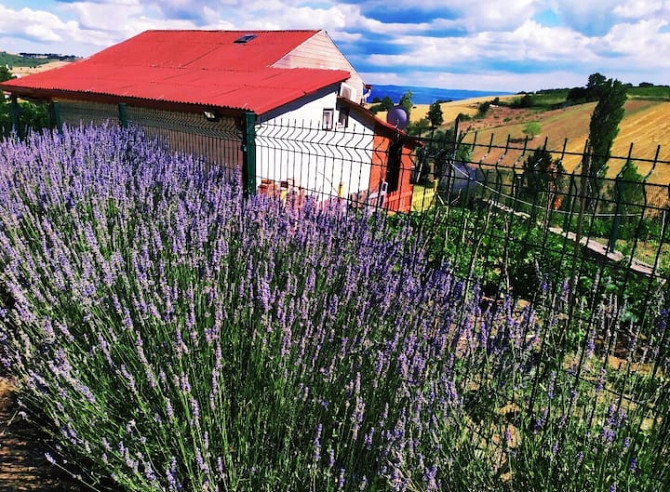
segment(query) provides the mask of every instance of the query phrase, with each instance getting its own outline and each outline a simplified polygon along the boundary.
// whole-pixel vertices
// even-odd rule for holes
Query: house
[[[0,84],[0,89],[11,94],[13,100],[24,98],[50,103],[53,125],[114,121],[122,125],[133,124],[164,138],[174,150],[196,154],[235,173],[242,171],[245,188],[249,192],[291,188],[324,200],[336,197],[360,199],[395,210],[408,210],[401,195],[411,193],[411,151],[416,142],[367,111],[361,104],[366,95],[364,82],[324,30],[283,31],[175,31],[157,30],[145,32],[84,59],[65,66]]]

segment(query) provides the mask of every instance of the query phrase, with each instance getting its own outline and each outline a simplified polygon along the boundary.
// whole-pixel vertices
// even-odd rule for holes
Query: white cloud
[[[651,66],[657,66],[670,67],[670,59],[667,55],[670,51],[670,32],[662,32],[662,29],[669,25],[667,20],[655,19],[657,20],[643,20],[636,23],[617,24],[599,43],[598,48],[607,53],[614,53],[626,56],[625,63],[644,64]]]
[[[414,36],[398,37],[394,44],[407,48],[404,53],[397,55],[372,55],[367,59],[377,66],[441,66],[448,70],[450,64],[470,61],[474,66],[482,60],[537,61],[547,62],[553,59],[574,56],[577,52],[583,61],[594,56],[589,52],[590,40],[579,34],[564,28],[550,28],[541,26],[533,21],[527,21],[512,32],[482,32],[466,37],[451,37],[445,38]]]
[[[139,15],[143,13],[143,8],[137,1],[120,3],[114,2],[101,3],[101,2],[82,1],[78,2],[68,3],[61,7],[61,11],[66,12],[75,17],[83,29],[110,31],[121,31],[125,30],[127,23]]]
[[[546,27],[529,20],[511,33],[501,33],[491,37],[490,49],[500,56],[515,60],[528,60],[549,61],[553,59],[573,56],[577,53],[584,60],[591,57],[589,50],[591,42],[588,38],[572,30],[562,27]]]
[[[670,0],[473,0],[466,2],[459,0],[362,0],[356,3],[341,3],[337,0],[79,0],[59,1],[25,0],[25,9],[10,9],[0,0],[0,30],[3,49],[68,53],[87,55],[148,29],[325,29],[359,70],[378,80],[458,87],[513,89],[512,84],[520,84],[518,89],[546,88],[551,85],[583,85],[589,73],[596,71],[631,82],[641,79],[658,83],[670,80],[670,29]],[[388,45],[375,51],[360,51],[381,42]]]
[[[0,31],[5,36],[12,36],[25,37],[33,41],[46,42],[60,41],[63,35],[67,33],[70,29],[76,28],[76,24],[63,22],[59,17],[49,12],[34,10],[28,8],[24,8],[18,11],[9,9],[0,4]]]
[[[91,40],[92,44],[107,46],[137,34],[148,29],[192,29],[198,27],[189,20],[154,18],[146,16],[148,8],[141,5],[140,0],[117,0],[110,2],[95,2],[87,1],[68,3],[62,10],[75,17],[87,34],[98,33],[98,37]],[[73,38],[79,41],[85,41],[86,38],[76,34]]]
[[[453,4],[451,7],[457,10],[463,17],[467,26],[471,32],[484,30],[499,31],[512,29],[518,26],[535,15],[537,6],[541,3],[536,0],[515,0],[491,2],[487,0],[474,0],[470,2],[455,1],[449,0],[446,5]]]
[[[627,2],[616,6],[613,11],[615,15],[625,18],[630,18],[635,19],[666,15],[670,12],[670,3],[660,0],[630,0]]]

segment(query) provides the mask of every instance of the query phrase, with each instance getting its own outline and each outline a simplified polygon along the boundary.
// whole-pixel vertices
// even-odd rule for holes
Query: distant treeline
[[[598,101],[600,97],[601,89],[607,78],[599,73],[590,75],[586,86],[581,87],[546,89],[537,91],[533,93],[520,92],[518,97],[505,104],[511,107],[518,108],[524,108],[539,107],[552,108]],[[634,98],[649,99],[670,100],[670,85],[656,85],[652,83],[643,82],[636,86],[630,83],[623,84],[629,97]]]
[[[74,61],[78,58],[73,55],[66,55],[50,53],[26,53],[22,52],[18,54],[23,57],[37,59],[46,59],[50,61],[56,60],[61,61]]]

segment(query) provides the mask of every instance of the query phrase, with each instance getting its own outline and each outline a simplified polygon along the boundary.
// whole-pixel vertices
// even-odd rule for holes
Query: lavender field
[[[225,172],[183,155],[174,155],[136,131],[110,127],[67,129],[61,134],[32,135],[25,143],[7,139],[0,144],[0,249],[2,300],[0,331],[2,371],[16,383],[28,416],[53,436],[53,444],[44,450],[54,465],[65,468],[95,490],[161,491],[504,490],[668,490],[670,484],[667,320],[670,295],[660,289],[649,329],[622,321],[614,300],[604,297],[591,318],[571,318],[567,286],[548,286],[533,299],[485,298],[476,282],[465,282],[452,274],[447,257],[441,267],[429,267],[422,248],[409,227],[390,226],[382,215],[324,209],[309,201],[301,207],[260,196],[243,199],[239,184],[227,182]],[[566,333],[583,332],[583,342],[567,344]]]

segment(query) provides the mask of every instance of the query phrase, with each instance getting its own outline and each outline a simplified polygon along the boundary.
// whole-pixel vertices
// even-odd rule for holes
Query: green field
[[[18,66],[25,67],[35,67],[46,63],[52,60],[45,58],[37,59],[9,53],[5,52],[0,52],[0,65],[6,65],[10,67],[14,67]]]
[[[77,58],[73,56],[50,54],[45,54],[44,57],[38,58],[9,53],[0,50],[0,66],[9,66],[10,68],[17,67],[28,67],[30,68],[39,66],[54,61],[73,61]]]

